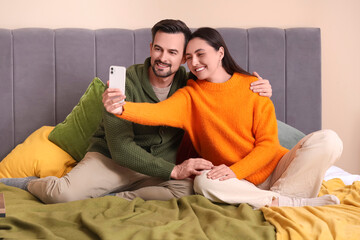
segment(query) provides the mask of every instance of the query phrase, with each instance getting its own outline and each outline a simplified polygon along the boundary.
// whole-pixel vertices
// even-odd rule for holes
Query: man
[[[188,159],[180,164],[176,165],[176,154],[183,135],[182,130],[168,127],[153,127],[134,124],[120,119],[104,110],[102,123],[92,139],[91,145],[87,153],[74,169],[62,178],[50,177],[30,181],[27,187],[30,192],[46,203],[58,203],[97,197],[116,192],[116,196],[131,200],[137,197],[147,200],[167,200],[173,198],[179,198],[193,193],[191,175],[199,175],[200,171],[212,168],[212,163],[202,158],[194,158]],[[178,20],[163,20],[154,25],[152,29],[152,42],[150,46],[150,57],[142,64],[134,65],[128,68],[126,87],[127,100],[137,102],[159,102],[170,96],[178,89],[186,85],[187,74],[184,68],[179,66],[184,62],[184,51],[191,33],[188,27],[182,22]],[[265,88],[265,94],[271,95],[271,88],[266,80],[261,80],[255,88]]]

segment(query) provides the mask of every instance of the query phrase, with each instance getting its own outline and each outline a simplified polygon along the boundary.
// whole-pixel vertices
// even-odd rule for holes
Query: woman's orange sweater
[[[181,128],[188,132],[195,149],[201,156],[216,165],[224,164],[230,167],[239,179],[245,179],[257,185],[263,182],[272,172],[281,158],[288,150],[281,146],[278,139],[275,110],[272,101],[266,97],[261,97],[250,90],[250,83],[258,79],[251,76],[235,73],[229,80],[223,83],[213,83],[202,80],[189,80],[187,86],[178,90],[168,99],[159,103],[139,103],[125,102],[123,114],[116,116],[144,125],[163,125]]]

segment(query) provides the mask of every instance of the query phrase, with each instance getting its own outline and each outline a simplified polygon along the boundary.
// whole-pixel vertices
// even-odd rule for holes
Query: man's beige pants
[[[30,181],[28,185],[28,190],[45,203],[59,203],[98,197],[111,193],[116,192],[116,196],[130,200],[139,197],[145,200],[167,200],[193,194],[193,182],[191,179],[179,180],[173,180],[165,181],[162,179],[141,174],[119,165],[111,159],[99,153],[93,152],[88,152],[82,160],[67,174],[63,177],[59,178],[52,176]]]
[[[232,204],[247,203],[257,208],[271,205],[273,199],[283,195],[285,196],[311,198],[317,196],[327,169],[333,165],[340,157],[342,152],[343,146],[342,142],[336,133],[331,130],[322,130],[310,134],[306,136],[290,151],[282,157],[274,171],[264,182],[257,186],[245,180],[240,180],[233,178],[223,181],[207,179],[207,171],[203,171],[202,175],[196,177],[194,181],[194,191],[215,202],[220,202]]]

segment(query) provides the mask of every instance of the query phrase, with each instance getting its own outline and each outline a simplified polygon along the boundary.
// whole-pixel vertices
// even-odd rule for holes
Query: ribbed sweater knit
[[[118,117],[141,124],[158,126],[163,125],[185,129],[188,133],[196,151],[204,158],[211,161],[215,165],[225,164],[230,167],[239,179],[245,179],[257,185],[263,182],[272,172],[281,158],[288,150],[281,146],[278,139],[276,116],[273,102],[268,98],[262,97],[250,90],[250,84],[257,78],[236,73],[225,83],[213,83],[202,80],[189,80],[186,87],[178,90],[168,99],[157,104],[125,102],[123,114]]]
[[[176,161],[176,154],[183,135],[183,129],[168,127],[146,126],[137,124],[118,118],[104,109],[103,114],[103,119],[97,131],[93,136],[88,151],[93,152],[98,152],[112,159],[120,165],[126,167],[143,174],[168,180]],[[148,70],[150,66],[150,57],[142,64],[137,64],[128,68],[126,74],[126,88],[125,92],[129,101],[138,102],[146,102],[155,103],[159,101],[149,81]],[[169,96],[173,94],[178,89],[186,85],[187,75],[185,68],[181,67],[175,75],[170,89]]]

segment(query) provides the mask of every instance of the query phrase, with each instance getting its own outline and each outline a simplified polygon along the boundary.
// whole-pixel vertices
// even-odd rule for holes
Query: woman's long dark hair
[[[207,27],[203,27],[198,29],[194,32],[192,34],[189,40],[189,41],[195,38],[199,38],[205,41],[217,51],[222,47],[224,48],[224,56],[222,60],[222,65],[225,70],[228,74],[232,75],[236,72],[251,76],[253,75],[246,71],[237,64],[233,59],[226,45],[224,40],[221,35],[218,31],[212,28]],[[189,78],[192,79],[196,80],[197,79],[195,75],[194,74],[190,72]]]

